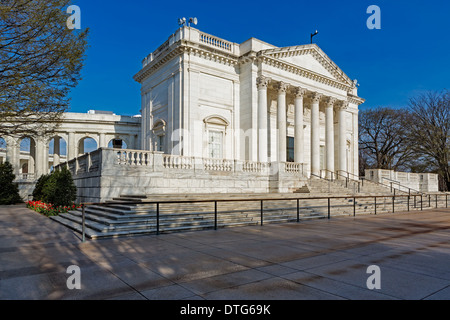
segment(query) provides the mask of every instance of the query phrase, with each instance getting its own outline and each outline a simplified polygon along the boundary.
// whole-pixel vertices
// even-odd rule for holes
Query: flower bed
[[[35,211],[48,217],[52,216],[56,216],[62,213],[65,213],[71,210],[74,210],[81,207],[74,204],[71,206],[61,206],[55,207],[51,204],[48,204],[41,201],[28,201],[26,204],[28,208]]]

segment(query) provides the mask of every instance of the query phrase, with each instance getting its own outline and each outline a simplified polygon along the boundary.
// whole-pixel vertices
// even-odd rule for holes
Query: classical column
[[[48,172],[48,163],[49,162],[45,163],[46,159],[45,154],[46,148],[42,137],[37,137],[35,141],[35,156],[36,154],[35,161],[36,176],[38,179],[41,175],[49,173]],[[32,143],[30,141],[30,153],[32,146],[31,148]]]
[[[258,158],[259,162],[268,162],[268,125],[267,94],[267,88],[270,78],[262,76],[257,78],[258,98]]]
[[[313,93],[312,97],[311,114],[311,174],[320,175],[320,133],[319,110],[319,104],[322,94],[317,93]]]
[[[330,178],[334,178],[334,170],[335,172],[334,163],[334,128],[333,111],[333,107],[336,100],[335,98],[328,98],[325,110],[325,119],[326,141],[325,140],[326,148],[326,162],[327,176]]]
[[[76,157],[78,156],[77,151],[77,147],[75,139],[75,133],[73,132],[68,132],[68,139],[66,149],[67,147],[67,161],[71,160]]]
[[[304,121],[303,116],[304,112],[303,107],[303,98],[306,92],[306,90],[302,88],[297,88],[295,95],[294,109],[295,114],[294,137],[294,161],[297,163],[303,163],[304,161],[303,155],[304,151],[304,134],[303,123]]]
[[[19,177],[20,169],[20,140],[17,139],[12,137],[6,136],[5,139],[7,145],[6,148],[6,161],[7,161],[13,166],[13,170],[16,177],[17,178]]]
[[[286,116],[287,118],[286,109],[286,91],[289,85],[281,81],[278,88],[277,113],[277,118],[278,140],[278,162],[286,162],[287,148],[287,127],[286,123],[287,121]]]
[[[346,160],[346,122],[345,124],[346,118],[346,113],[348,106],[348,102],[346,101],[342,101],[338,109],[338,117],[339,127],[338,138],[339,136],[338,148],[339,152],[338,165],[339,170],[344,172],[339,172],[342,174],[347,171]]]
[[[108,146],[108,142],[106,140],[106,134],[104,133],[99,133],[99,146],[97,147],[102,148],[107,148]]]
[[[54,167],[60,164],[60,137],[54,137],[54,142],[53,159],[53,165]]]

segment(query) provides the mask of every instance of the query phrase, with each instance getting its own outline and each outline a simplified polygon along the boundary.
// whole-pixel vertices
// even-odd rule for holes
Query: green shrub
[[[50,176],[44,184],[42,190],[42,200],[47,203],[52,204],[55,206],[71,206],[76,199],[77,189],[73,181],[70,171],[64,168],[60,170],[55,170]]]
[[[50,174],[45,174],[47,175],[41,175],[37,181],[34,189],[32,194],[33,198],[33,201],[38,201],[43,200],[44,195],[43,194],[43,189],[46,183],[50,177]]]
[[[19,194],[18,186],[13,181],[15,180],[15,176],[13,172],[13,166],[8,162],[4,162],[6,163],[0,164],[0,205],[9,205],[23,202]]]

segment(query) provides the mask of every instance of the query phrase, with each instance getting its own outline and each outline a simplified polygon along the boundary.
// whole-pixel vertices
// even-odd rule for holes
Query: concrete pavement
[[[232,228],[193,232],[80,242],[80,235],[49,219],[20,206],[0,206],[0,300],[116,299],[165,300],[251,300],[356,299],[360,300],[379,299],[385,300],[396,299],[450,299],[450,209],[438,209],[419,212],[336,218],[295,223]],[[368,290],[366,281],[372,275],[366,272],[370,264],[380,267],[381,289]],[[72,265],[79,266],[81,289],[68,290],[67,281],[70,276],[66,269]]]

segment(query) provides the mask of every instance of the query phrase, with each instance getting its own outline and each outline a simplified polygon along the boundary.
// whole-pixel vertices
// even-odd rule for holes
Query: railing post
[[[217,230],[217,200],[215,200],[214,203],[214,230]]]
[[[421,193],[421,202],[420,200],[421,204],[421,212],[423,209],[423,196]]]
[[[374,202],[375,206],[375,216],[377,213],[377,198],[375,195],[374,200],[376,201]]]
[[[393,214],[395,211],[395,194],[392,198],[392,204]]]
[[[447,198],[448,200],[448,195],[446,192],[446,202],[445,200],[446,204],[446,208],[448,208],[448,203]]]
[[[156,204],[156,212],[157,224],[157,228],[156,232],[158,236],[160,232],[160,230],[159,230],[160,228],[160,223],[159,214],[160,216],[159,208],[160,210],[159,205],[160,205],[158,201]]]
[[[409,213],[410,209],[410,197],[408,194],[407,201],[407,210]]]
[[[328,197],[328,219],[330,219],[330,197]]]
[[[82,241],[84,244],[85,240],[85,206],[86,205],[82,204]]]
[[[436,203],[436,208],[438,208],[438,196],[436,193],[435,205]]]
[[[430,209],[431,207],[431,194],[428,194],[428,205]]]
[[[260,221],[261,219],[260,223],[262,227],[263,225],[263,200],[261,200],[261,214]]]
[[[353,215],[355,218],[356,212],[356,199],[354,196],[353,201]]]
[[[299,222],[299,200],[297,197],[297,222]]]

